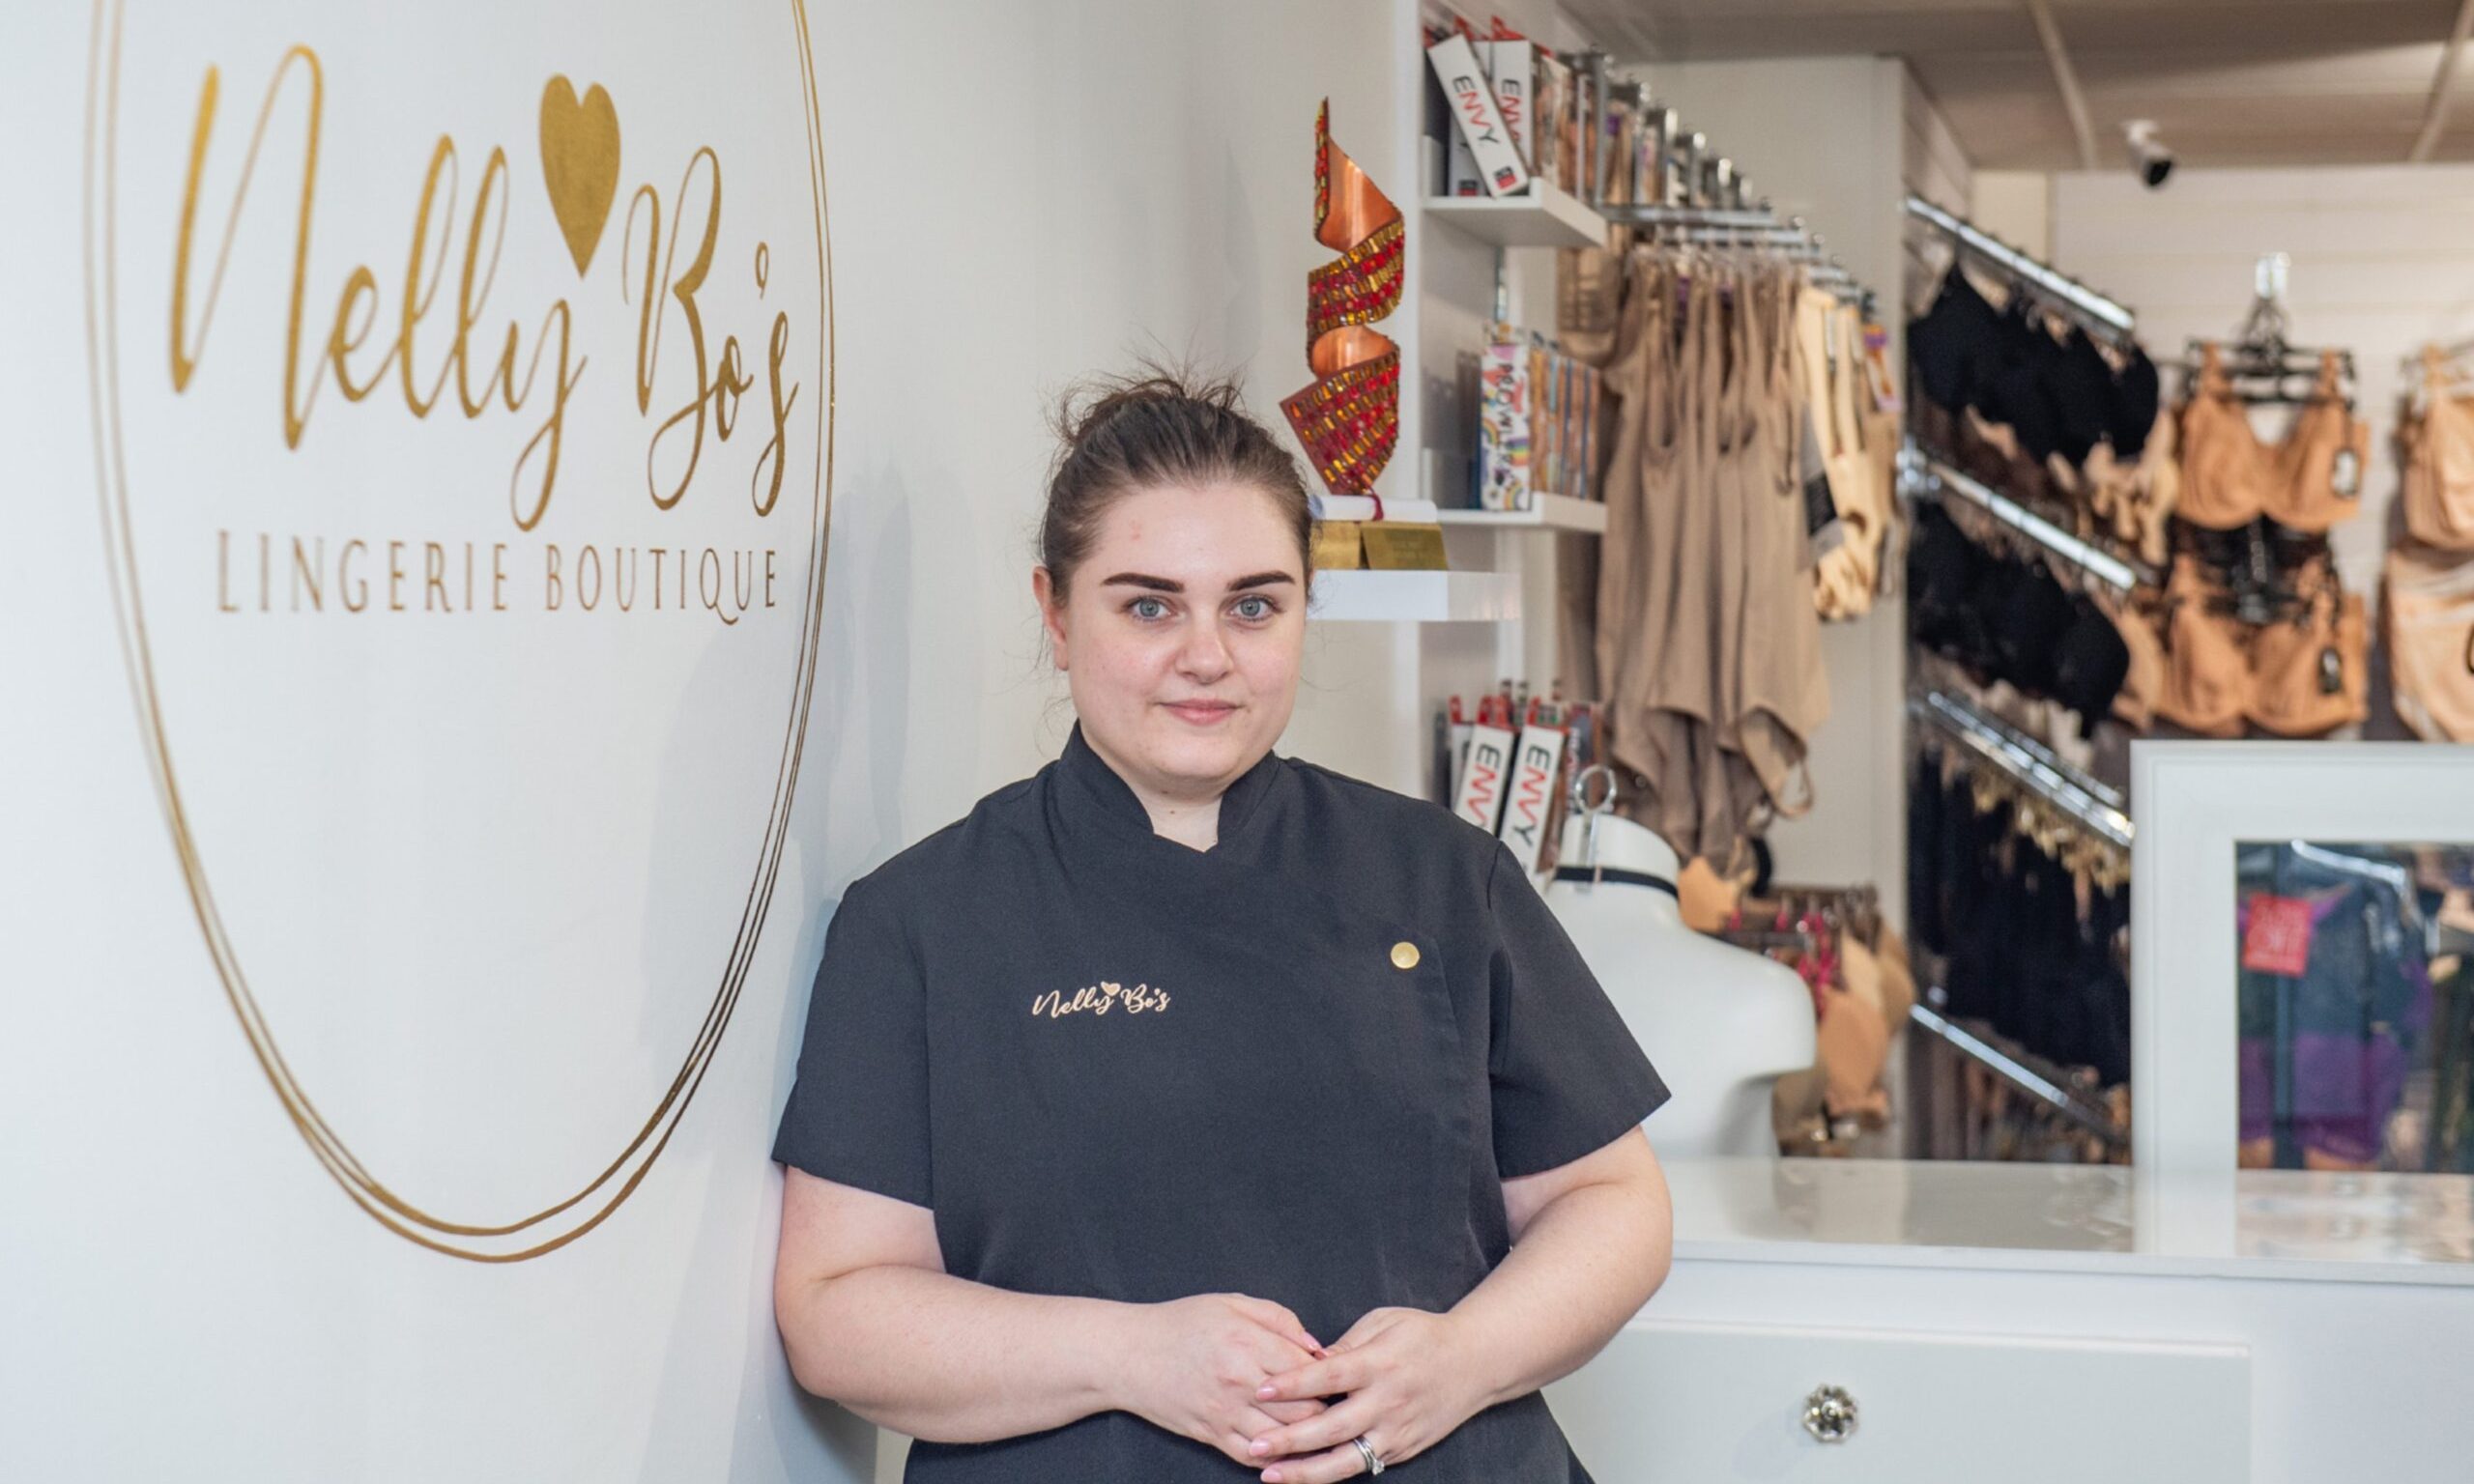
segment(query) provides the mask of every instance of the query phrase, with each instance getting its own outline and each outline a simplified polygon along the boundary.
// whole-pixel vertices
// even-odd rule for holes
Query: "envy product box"
[[[1527,871],[1534,875],[1546,869],[1556,789],[1566,734],[1561,728],[1533,722],[1524,725],[1519,734],[1498,836]]]
[[[1453,113],[1457,136],[1467,142],[1490,194],[1497,196],[1521,192],[1529,183],[1529,171],[1512,141],[1483,68],[1467,39],[1453,33],[1428,47],[1429,60]]]
[[[1528,40],[1503,40],[1482,43],[1482,47],[1495,100],[1513,146],[1534,176],[1538,172],[1536,111],[1536,47]]]
[[[1492,835],[1501,813],[1517,737],[1510,729],[1484,723],[1472,726],[1468,744],[1460,762],[1460,774],[1453,790],[1453,813]]]

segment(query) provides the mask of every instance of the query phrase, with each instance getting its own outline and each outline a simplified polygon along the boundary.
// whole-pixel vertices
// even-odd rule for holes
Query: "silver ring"
[[[1385,1465],[1362,1434],[1352,1441],[1366,1464],[1368,1475],[1378,1475],[1384,1470]]]

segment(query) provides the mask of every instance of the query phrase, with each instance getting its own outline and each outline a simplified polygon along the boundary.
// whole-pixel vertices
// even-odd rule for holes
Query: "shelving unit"
[[[1607,234],[1607,220],[1580,199],[1543,180],[1536,180],[1524,195],[1502,197],[1473,196],[1426,196],[1423,206],[1427,218],[1444,221],[1485,242],[1504,247],[1604,247]]]
[[[1516,511],[1445,508],[1437,513],[1440,524],[1505,529],[1547,529],[1577,534],[1603,535],[1607,526],[1607,510],[1603,502],[1544,494],[1531,509]]]
[[[1519,619],[1522,597],[1517,574],[1486,571],[1401,571],[1339,570],[1315,573],[1309,618],[1315,621],[1428,622],[1488,622]]]

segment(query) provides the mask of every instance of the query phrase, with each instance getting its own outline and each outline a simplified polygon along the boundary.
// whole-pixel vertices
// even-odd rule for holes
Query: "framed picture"
[[[2211,1184],[2244,1166],[2400,1174],[2474,1172],[2474,747],[2314,742],[2139,742],[2133,744],[2133,1159],[2150,1198]]]

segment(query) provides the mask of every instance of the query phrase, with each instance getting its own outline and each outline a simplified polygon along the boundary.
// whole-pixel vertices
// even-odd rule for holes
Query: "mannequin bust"
[[[1771,1130],[1770,1083],[1778,1075],[1813,1066],[1817,1039],[1812,999],[1798,974],[1761,956],[1702,935],[1684,926],[1673,888],[1680,867],[1673,849],[1647,828],[1611,813],[1595,816],[1594,860],[1590,816],[1576,813],[1567,821],[1559,870],[1542,894],[1643,1047],[1655,1063],[1674,1096],[1657,1116],[1654,1142],[1661,1156],[1774,1156],[1777,1146]],[[1595,880],[1567,878],[1594,866],[1608,873]]]

